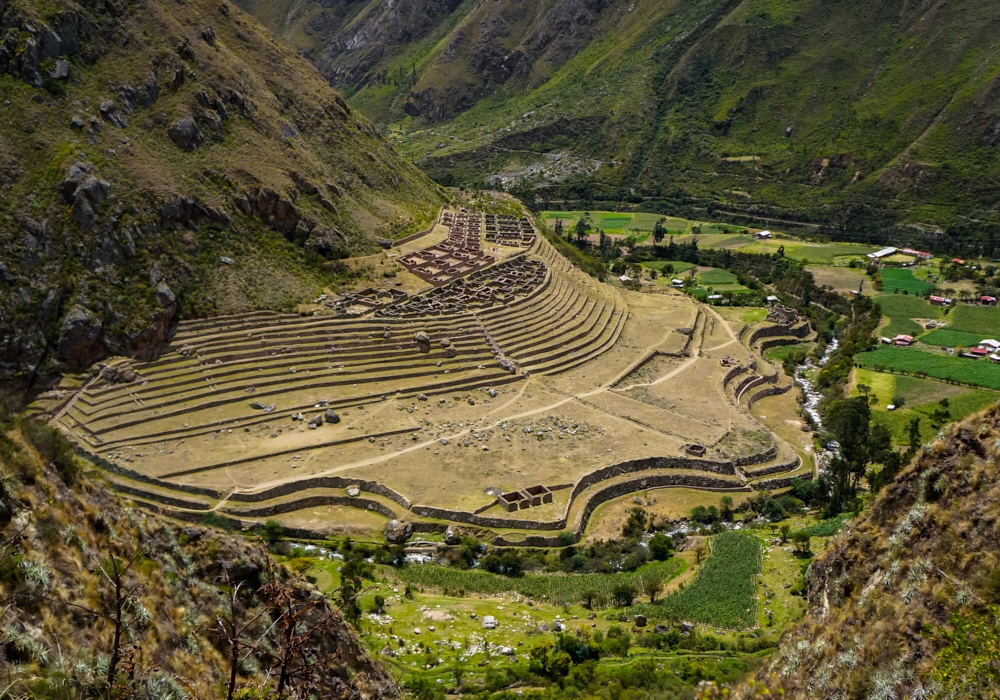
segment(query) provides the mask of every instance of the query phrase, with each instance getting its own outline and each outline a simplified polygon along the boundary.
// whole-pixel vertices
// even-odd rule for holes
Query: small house
[[[933,295],[928,298],[931,305],[938,306],[950,306],[952,303],[952,299],[939,296],[933,296]]]
[[[1000,362],[1000,354],[994,353],[990,355],[989,354],[988,359],[993,362],[996,363]]]
[[[880,343],[887,345],[892,345],[893,341],[891,338],[882,336],[880,339]]]
[[[771,303],[776,303],[780,300],[779,299],[776,295],[768,295],[766,298],[766,302],[770,304]]]
[[[980,304],[986,306],[997,306],[997,301],[996,297],[983,295],[980,299]]]
[[[482,618],[482,628],[487,629],[495,629],[497,626],[497,621],[494,616],[487,615]]]
[[[912,344],[913,340],[912,336],[900,334],[896,336],[893,340],[894,344],[898,346],[908,346]]]
[[[978,347],[976,348],[970,348],[969,353],[977,357],[985,357],[991,352],[985,348]]]
[[[672,286],[677,287],[683,287],[684,281],[680,279],[676,278],[671,280],[671,282]]]
[[[979,359],[979,356],[970,352],[963,352],[958,354],[958,357],[966,359]]]
[[[928,260],[933,257],[931,253],[920,251],[910,248],[904,248],[900,250],[900,253],[913,257],[924,260]]]
[[[710,301],[717,301],[723,299],[723,296],[720,294],[712,294],[706,298]]]
[[[771,239],[772,235],[770,231],[764,230],[758,232],[754,234],[754,238],[758,240],[764,240]]]
[[[1000,351],[1000,341],[992,339],[984,339],[979,342],[979,347],[985,348],[992,352]]]

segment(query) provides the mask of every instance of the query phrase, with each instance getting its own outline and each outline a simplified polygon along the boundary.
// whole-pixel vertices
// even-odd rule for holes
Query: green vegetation
[[[992,389],[1000,389],[1000,367],[984,360],[973,360],[946,355],[933,354],[913,348],[884,347],[876,350],[856,354],[855,359],[860,366],[872,369],[914,374],[979,386]]]
[[[919,419],[919,436],[920,444],[929,441],[942,426],[953,421],[960,420],[995,403],[1000,397],[997,393],[985,390],[962,391],[958,386],[941,385],[958,391],[953,394],[914,404],[907,401],[903,410],[888,411],[882,410],[872,410],[872,421],[884,426],[891,432],[894,443],[902,445],[910,445],[910,422],[915,418]],[[931,380],[916,380],[934,384],[941,384]],[[896,379],[911,379],[905,376]]]
[[[839,515],[819,522],[802,529],[799,531],[810,537],[831,537],[836,534],[842,529],[844,525],[852,519],[853,514],[849,513],[844,513]]]
[[[920,341],[929,345],[952,347],[974,347],[978,345],[980,341],[986,338],[983,334],[971,333],[946,329],[935,329],[921,336]]]
[[[936,306],[932,306],[924,299],[912,296],[897,294],[888,294],[880,296],[875,299],[881,308],[883,315],[889,317],[890,323],[880,330],[880,334],[891,337],[901,334],[916,336],[922,332],[923,328],[911,319],[916,318],[940,318],[942,309]]]
[[[450,591],[493,596],[513,591],[532,598],[562,604],[583,602],[591,592],[606,604],[610,603],[616,590],[623,586],[631,587],[638,592],[644,590],[645,584],[651,580],[667,581],[681,573],[687,567],[683,559],[673,558],[660,562],[654,562],[641,567],[634,572],[610,574],[536,575],[529,574],[521,577],[511,577],[479,571],[464,570],[434,565],[412,565],[397,569],[383,568],[384,573],[412,586],[427,587]]]
[[[658,603],[635,606],[629,612],[644,613],[651,619],[671,619],[695,621],[726,628],[742,629],[754,625],[756,620],[756,577],[761,569],[763,548],[757,536],[746,531],[727,531],[715,536],[712,541],[712,553],[691,584],[679,591],[668,596]]]
[[[914,275],[912,270],[907,268],[890,268],[882,269],[880,276],[884,283],[883,291],[888,294],[897,294],[903,292],[922,296],[934,289],[935,285],[918,279]]]
[[[960,331],[975,334],[981,334],[985,338],[1000,338],[1000,307],[960,305],[953,310],[948,328],[949,330]]]
[[[744,252],[756,253],[777,254],[780,248],[784,256],[794,260],[814,264],[821,264],[832,265],[841,257],[862,257],[877,249],[871,246],[843,243],[821,243],[813,244],[792,240],[778,239],[774,240],[757,242],[745,247]]]
[[[709,285],[730,285],[737,284],[737,278],[729,271],[721,269],[712,269],[698,274],[697,279],[700,284],[704,286]]]
[[[697,266],[692,263],[680,261],[662,260],[655,260],[642,263],[642,266],[650,269],[654,269],[660,272],[665,272],[668,267],[672,268],[674,275],[681,274]]]

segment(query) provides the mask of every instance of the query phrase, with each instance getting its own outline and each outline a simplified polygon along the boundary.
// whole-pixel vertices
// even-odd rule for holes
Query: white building
[[[878,260],[892,255],[896,253],[898,250],[894,247],[886,247],[878,251],[868,254],[867,257],[872,260]]]

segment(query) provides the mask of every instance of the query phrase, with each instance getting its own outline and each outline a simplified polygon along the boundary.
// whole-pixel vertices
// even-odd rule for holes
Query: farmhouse
[[[986,306],[997,306],[997,301],[996,297],[984,295],[980,297],[980,304]]]
[[[880,343],[887,345],[891,345],[893,342],[892,338],[882,336],[880,339]]]
[[[771,239],[772,235],[770,231],[764,230],[765,231],[760,231],[754,234],[754,238],[758,240],[764,240]]]
[[[990,362],[991,361],[995,363],[1000,362],[1000,356],[996,353],[994,353],[989,355]]]
[[[912,344],[913,340],[912,336],[900,334],[896,336],[893,340],[894,344],[898,346],[908,346]]]
[[[878,251],[868,254],[867,257],[872,260],[879,260],[895,254],[897,250],[895,247],[886,247]]]
[[[933,257],[931,253],[920,251],[910,248],[904,248],[899,251],[902,254],[924,260],[928,260]]]
[[[984,339],[979,342],[978,347],[985,348],[992,352],[994,352],[1000,349],[1000,341],[993,339]]]
[[[969,353],[977,357],[984,357],[988,355],[990,351],[986,349],[981,347],[969,349]]]
[[[933,295],[928,298],[931,305],[938,306],[949,306],[953,303],[952,299],[939,296],[933,296]]]
[[[684,282],[680,279],[675,278],[671,280],[671,282],[672,286],[677,287],[683,287]]]

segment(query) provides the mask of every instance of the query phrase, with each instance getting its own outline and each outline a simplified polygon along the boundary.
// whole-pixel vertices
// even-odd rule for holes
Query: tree
[[[871,417],[869,404],[866,398],[862,396],[833,401],[828,409],[826,422],[829,430],[834,434],[840,446],[840,456],[831,461],[831,469],[834,479],[834,491],[831,503],[833,515],[841,512],[845,505],[855,499],[858,483],[870,459]]]
[[[595,590],[591,589],[587,589],[583,595],[583,600],[584,606],[589,609],[593,609],[594,603],[598,596],[598,594]]]
[[[555,235],[559,237],[559,238],[563,238],[564,234],[564,229],[563,222],[561,218],[557,218],[555,225]]]
[[[612,596],[615,606],[620,607],[627,607],[632,605],[636,594],[636,590],[631,584],[623,583],[616,586],[613,591]]]
[[[719,509],[720,519],[725,522],[732,522],[734,511],[732,497],[728,495],[724,495],[721,499]]]
[[[811,553],[811,538],[807,531],[801,530],[795,532],[792,536],[792,540],[795,545],[796,551],[806,554]]]
[[[666,232],[665,224],[666,218],[662,217],[655,222],[653,232],[653,238],[656,245],[660,244],[665,236]]]
[[[578,245],[582,246],[585,241],[587,235],[587,231],[590,226],[589,217],[589,212],[585,212],[581,218],[576,223],[575,228]]]
[[[668,559],[672,556],[674,549],[674,544],[672,539],[661,532],[656,532],[648,543],[650,554],[654,559],[661,561]]]
[[[635,506],[630,510],[628,518],[623,526],[622,533],[623,538],[628,539],[633,539],[641,537],[646,528],[647,522],[647,515],[645,510],[640,506]]]
[[[644,583],[644,591],[649,597],[650,603],[654,603],[656,595],[658,595],[663,586],[663,580],[657,577],[652,577]]]
[[[908,438],[909,442],[909,454],[915,454],[918,447],[921,443],[921,418],[918,416],[911,419],[907,427]]]
[[[781,526],[780,530],[781,534],[781,539],[782,543],[787,542],[789,534],[791,530],[791,526],[786,523]]]

